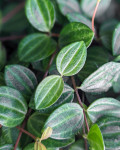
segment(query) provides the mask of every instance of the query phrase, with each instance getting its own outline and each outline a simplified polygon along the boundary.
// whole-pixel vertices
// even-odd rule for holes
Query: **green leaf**
[[[71,145],[69,149],[70,150],[85,150],[85,144],[83,139],[81,139]]]
[[[95,7],[97,3],[97,0],[91,0],[93,1],[89,0],[81,0],[80,4],[81,6],[81,8],[83,11],[87,16],[92,18]],[[97,11],[96,17],[98,18],[103,15],[104,15],[105,12],[108,8],[110,6],[111,0],[101,0]]]
[[[85,79],[81,86],[79,87],[82,91],[94,93],[99,93],[106,92],[112,87],[114,82],[116,82],[120,74],[120,63],[110,62],[108,63],[107,63],[102,66],[88,77],[89,78]]]
[[[15,89],[16,89],[21,92],[21,95],[22,93],[25,97],[30,98],[30,97],[35,89],[37,85],[37,80],[33,72],[27,68],[23,66],[19,65],[8,65],[10,66],[6,66],[5,69],[5,79],[6,85]]]
[[[52,75],[48,77],[43,80],[38,86],[35,93],[35,106],[37,110],[43,109],[48,107],[55,103],[61,95],[64,87],[64,83],[62,77],[57,75]]]
[[[51,136],[52,139],[67,139],[73,136],[78,133],[78,132],[81,128],[83,123],[84,118],[83,114],[83,110],[82,109],[78,104],[74,103],[67,103],[69,104],[65,104],[55,110],[48,118],[44,126],[44,129],[48,127],[51,127],[53,130],[53,132]]]
[[[64,75],[65,76],[71,76],[77,74],[83,67],[85,63],[87,55],[87,50],[84,42],[82,41],[80,42],[76,42],[69,45],[63,48],[60,52],[57,57],[56,66],[57,64],[57,69],[62,76]]]
[[[77,22],[73,22],[71,23],[66,25],[62,30],[60,34],[59,43],[59,44],[61,48],[65,46],[74,42],[84,41],[86,46],[86,47],[90,47],[89,46],[91,43],[93,39],[94,35],[93,31],[87,26],[85,24]]]
[[[40,31],[45,32],[49,32],[52,28],[54,24],[55,20],[55,11],[53,6],[51,2],[49,1],[51,0],[27,0],[26,5],[26,15],[29,21],[34,27]]]
[[[9,87],[7,87],[3,86],[5,87],[0,87],[0,124],[6,127],[13,127],[19,125],[24,119],[27,112],[27,105],[25,100],[19,91],[16,90]]]
[[[86,25],[91,29],[92,29],[91,21],[85,16],[80,14],[81,13],[74,12],[73,13],[69,13],[68,12],[67,17],[70,22],[80,22]]]
[[[4,76],[4,75],[1,71],[0,74],[0,86],[1,86],[5,85]]]
[[[101,117],[106,115],[107,116],[111,116],[120,118],[120,111],[119,113],[120,109],[120,102],[117,100],[113,98],[101,98],[95,101],[88,107],[87,112],[88,115],[91,121],[94,123]]]
[[[103,138],[100,130],[97,124],[94,124],[90,129],[89,134],[88,132],[87,138],[90,144],[90,149],[93,150],[105,150],[105,148]]]
[[[107,51],[102,47],[98,46],[94,46],[89,48],[88,47],[87,53],[87,57],[86,62],[83,68],[80,72],[79,74],[78,72],[78,76],[81,81],[85,80],[88,76],[98,69],[99,67],[108,62],[109,58],[109,55]]]
[[[74,0],[57,0],[57,2],[59,6],[60,10],[63,15],[65,15],[71,12],[76,12],[80,13],[80,9],[78,1],[76,0],[72,1]]]
[[[120,149],[120,139],[119,141],[120,135],[120,119],[115,117],[103,117],[101,118],[96,122],[98,125],[102,133],[104,139],[105,145],[106,150],[116,150]]]
[[[4,66],[6,62],[6,51],[4,47],[2,45],[0,41],[0,72]]]
[[[113,34],[112,43],[112,47],[113,55],[116,56],[114,55],[119,55],[120,53],[120,22],[115,29]]]
[[[14,149],[14,145],[10,144],[8,144],[0,146],[0,150],[13,150]],[[16,150],[21,150],[21,148],[17,148]]]
[[[45,59],[46,58],[50,56],[56,49],[57,45],[55,41],[48,36],[44,34],[39,33],[36,33],[29,35],[24,38],[20,43],[18,49],[18,55],[20,60],[26,62],[32,62]]]

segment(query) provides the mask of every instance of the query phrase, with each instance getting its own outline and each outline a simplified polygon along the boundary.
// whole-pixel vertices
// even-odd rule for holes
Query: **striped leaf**
[[[4,75],[1,71],[0,74],[0,86],[1,86],[5,85],[4,76]]]
[[[77,0],[57,0],[57,2],[59,6],[59,8],[62,14],[65,15],[72,12],[76,12],[80,13],[80,8],[79,4]]]
[[[100,128],[101,131],[104,139],[106,150],[119,150],[120,148],[120,119],[115,117],[103,117],[96,122]]]
[[[14,145],[10,144],[8,144],[0,146],[0,150],[13,150],[14,149]],[[18,147],[18,148],[15,149],[17,150],[22,150],[22,149]]]
[[[24,120],[27,110],[27,105],[24,98],[23,97],[20,92],[16,90],[9,87],[7,87],[3,86],[5,87],[0,87],[0,124],[6,127],[13,127],[18,125]]]
[[[85,14],[89,17],[92,17],[93,15],[94,10],[97,2],[97,0],[91,0],[93,1],[89,0],[81,0],[80,4],[81,6],[81,8]],[[100,4],[98,8],[98,10],[96,16],[97,18],[102,15],[103,15],[110,5],[111,1],[112,0],[101,0]]]
[[[107,48],[110,52],[112,49],[112,38],[114,30],[116,26],[119,22],[118,20],[114,19],[110,20],[112,19],[106,21],[101,25],[100,29],[100,33],[98,34],[100,34],[100,38],[102,43],[106,49]]]
[[[51,136],[52,139],[67,139],[73,136],[78,133],[78,132],[81,128],[83,123],[84,118],[83,114],[83,110],[82,109],[78,104],[74,103],[67,103],[69,104],[65,104],[55,110],[48,118],[44,126],[44,129],[48,127],[51,127],[53,130],[53,132]]]
[[[55,11],[53,6],[51,2],[49,1],[51,0],[27,0],[26,5],[26,15],[29,21],[34,27],[40,31],[47,32],[49,32],[52,28],[54,24],[55,20]]]
[[[43,109],[48,107],[55,103],[61,95],[64,87],[64,83],[62,77],[61,77],[57,75],[52,75],[48,77],[43,80],[38,86],[35,93],[35,106],[37,110]]]
[[[4,66],[6,62],[6,51],[4,47],[3,47],[1,43],[0,44],[0,72],[1,70]]]
[[[95,46],[91,47],[88,49],[86,62],[83,68],[78,75],[78,76],[81,81],[85,80],[88,76],[98,69],[99,67],[108,62],[109,58],[109,54],[108,53],[103,47],[98,46]]]
[[[27,68],[23,66],[19,65],[8,65],[10,66],[6,66],[5,69],[5,81],[7,86],[14,88],[21,92],[21,94],[23,94],[26,98],[30,98],[37,85],[37,80],[33,72]]]
[[[91,29],[92,29],[91,22],[86,16],[79,14],[81,13],[74,12],[73,13],[69,13],[68,12],[67,17],[70,22],[80,22],[86,25]]]
[[[113,98],[101,98],[95,101],[88,107],[87,112],[88,115],[91,121],[94,123],[101,117],[104,116],[111,116],[120,118],[120,102],[117,100]]]
[[[112,47],[113,55],[119,55],[120,53],[120,22],[115,29],[113,34],[112,43]]]
[[[70,150],[85,150],[85,144],[83,139],[81,139],[71,145],[69,149]]]
[[[56,63],[58,72],[63,76],[63,75],[66,76],[71,76],[77,74],[83,67],[85,63],[87,55],[87,50],[84,42],[82,41],[80,42],[76,42],[69,45],[63,48],[60,52],[57,57],[57,59]]]
[[[48,36],[44,34],[36,33],[29,35],[24,38],[20,43],[18,49],[18,55],[20,60],[26,62],[32,62],[45,59],[46,58],[50,56],[56,49],[57,45],[55,41]]]
[[[114,82],[117,82],[118,77],[119,79],[120,73],[120,64],[118,63],[112,62],[108,62],[110,63],[107,63],[102,66],[96,71],[93,73],[86,79],[84,81],[80,87],[81,90],[86,92],[97,93],[106,92],[112,87]]]
[[[86,46],[86,47],[90,47],[89,46],[91,43],[93,39],[94,35],[93,31],[87,26],[85,24],[78,22],[73,22],[68,24],[62,29],[62,30],[60,34],[59,43],[59,44],[61,48],[65,46],[74,42],[84,41]]]
[[[105,150],[105,147],[103,139],[102,134],[97,124],[94,124],[90,129],[90,130],[87,136],[88,141],[90,144],[90,150]]]

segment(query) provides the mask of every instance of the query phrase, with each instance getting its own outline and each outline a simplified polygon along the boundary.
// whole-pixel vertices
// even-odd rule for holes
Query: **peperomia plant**
[[[119,22],[120,16],[116,14],[119,9],[120,0],[35,0],[17,1],[1,0],[0,3],[0,64],[0,150],[120,150],[120,61],[120,24]]]

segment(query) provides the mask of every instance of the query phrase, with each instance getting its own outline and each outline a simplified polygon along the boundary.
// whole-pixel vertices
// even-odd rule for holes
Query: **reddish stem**
[[[2,125],[0,123],[0,128],[2,128]]]
[[[36,137],[27,131],[22,128],[18,126],[16,128],[20,130],[22,130],[20,131],[28,135],[35,140],[36,140]]]
[[[97,0],[97,3],[93,14],[92,21],[92,29],[95,34],[95,30],[94,23],[95,17],[97,12],[100,1],[101,0]]]
[[[5,23],[9,20],[17,13],[23,8],[24,8],[25,2],[23,2],[21,3],[10,12],[5,16],[3,17],[2,22]]]
[[[20,39],[26,36],[24,35],[20,35],[18,36],[14,35],[12,36],[4,37],[0,37],[0,41],[2,41],[5,42],[3,41],[14,40]]]
[[[54,37],[59,37],[59,34],[55,33],[52,33],[51,36]]]

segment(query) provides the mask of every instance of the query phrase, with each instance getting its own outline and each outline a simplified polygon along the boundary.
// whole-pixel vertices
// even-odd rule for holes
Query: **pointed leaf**
[[[91,43],[93,39],[94,35],[93,31],[87,26],[85,24],[77,22],[73,22],[65,26],[62,30],[60,34],[59,43],[61,48],[63,48],[65,46],[74,42],[84,41],[86,46],[86,47],[90,47],[89,46]]]
[[[52,132],[53,131],[51,127],[47,127],[47,130],[46,128],[41,137],[41,141],[49,138],[50,136],[51,138]]]
[[[56,139],[67,139],[73,136],[81,129],[83,122],[84,119],[83,112],[82,108],[77,104],[75,103],[67,103],[69,104],[65,104],[55,110],[48,118],[45,124],[44,129],[48,127],[51,127],[53,130],[53,134],[52,132],[51,138]]]
[[[120,102],[117,100],[113,98],[103,98],[99,99],[95,101],[88,107],[87,112],[88,115],[90,119],[94,124],[96,121],[97,120],[101,117],[106,115],[107,116],[112,116],[120,118]]]
[[[46,58],[52,54],[56,49],[57,45],[55,41],[48,36],[44,34],[36,33],[29,35],[24,38],[20,43],[18,49],[18,55],[20,60],[26,62],[32,62],[45,59]]]
[[[61,50],[57,57],[56,66],[57,64],[57,69],[61,75],[67,76],[71,76],[76,74],[81,70],[85,63],[87,55],[87,52],[85,44],[82,40],[81,42],[76,42],[65,47]]]
[[[22,93],[20,94],[22,94],[26,97],[30,98],[30,97],[35,89],[37,85],[37,80],[33,72],[27,68],[23,66],[19,65],[8,65],[10,66],[6,66],[5,69],[5,79],[6,85],[15,89],[16,89]]]
[[[112,87],[114,82],[116,82],[119,77],[120,73],[120,63],[110,62],[108,63],[107,63],[102,66],[96,71],[93,73],[86,79],[85,80],[80,87],[81,90],[86,92],[97,93],[106,92]]]
[[[34,27],[40,31],[47,32],[49,32],[52,28],[54,24],[55,20],[55,11],[53,6],[50,0],[27,0],[26,7],[26,15],[29,21]]]
[[[27,106],[26,102],[24,98],[19,91],[16,90],[9,87],[7,87],[3,86],[5,87],[0,87],[0,124],[6,127],[13,127],[18,125],[24,120],[27,110]]]
[[[105,148],[103,138],[100,130],[97,124],[94,124],[90,129],[89,133],[88,134],[87,138],[90,144],[90,149],[93,150],[105,150]]]

